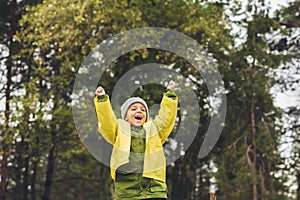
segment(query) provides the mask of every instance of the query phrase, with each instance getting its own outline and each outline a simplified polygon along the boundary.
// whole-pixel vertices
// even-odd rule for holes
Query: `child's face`
[[[147,115],[146,108],[142,105],[144,104],[138,103],[133,103],[129,108],[126,115],[125,120],[126,120],[131,124],[135,126],[141,126],[145,123]]]

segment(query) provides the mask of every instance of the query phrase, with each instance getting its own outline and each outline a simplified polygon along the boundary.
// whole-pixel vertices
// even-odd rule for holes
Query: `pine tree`
[[[245,28],[246,32],[245,38],[240,45],[231,53],[230,64],[226,70],[225,75],[226,84],[228,91],[228,100],[226,124],[217,149],[216,162],[218,167],[217,178],[217,185],[219,189],[218,199],[285,199],[284,195],[286,188],[281,183],[284,177],[276,178],[276,174],[280,169],[281,160],[278,150],[280,135],[275,121],[280,117],[280,113],[273,105],[270,90],[275,81],[268,74],[271,69],[278,67],[279,63],[280,57],[269,53],[268,45],[265,41],[264,36],[274,28],[278,27],[277,23],[270,18],[263,1],[257,2],[249,1],[245,12],[246,18],[240,22],[240,25]]]

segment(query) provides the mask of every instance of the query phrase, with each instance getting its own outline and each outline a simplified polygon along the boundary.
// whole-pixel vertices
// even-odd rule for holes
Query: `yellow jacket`
[[[170,98],[164,95],[160,105],[159,113],[154,120],[148,121],[143,125],[146,132],[146,146],[144,160],[143,177],[152,178],[165,182],[166,180],[166,160],[164,155],[162,146],[173,129],[177,114],[178,98]],[[116,119],[111,106],[109,98],[105,101],[101,102],[95,97],[94,100],[98,121],[98,125],[99,131],[105,139],[105,140],[113,145],[113,149],[110,162],[111,175],[113,180],[115,180],[117,168],[129,162],[131,138],[131,133],[130,124],[126,121],[122,119]]]

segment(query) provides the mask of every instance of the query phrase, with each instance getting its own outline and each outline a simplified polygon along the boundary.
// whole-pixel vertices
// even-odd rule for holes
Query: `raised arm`
[[[114,113],[113,112],[109,97],[106,93],[105,95],[105,90],[101,86],[96,89],[95,93],[96,97],[94,98],[94,102],[96,110],[96,112],[98,120],[98,129],[107,142],[114,144],[116,139],[117,129],[117,120]]]
[[[176,86],[175,82],[171,81],[170,82],[167,88],[167,92],[164,95],[161,102],[160,107],[159,114],[154,118],[153,122],[156,126],[158,130],[158,133],[161,139],[162,144],[165,143],[173,128],[176,120],[178,104],[178,98],[175,93],[174,90]]]

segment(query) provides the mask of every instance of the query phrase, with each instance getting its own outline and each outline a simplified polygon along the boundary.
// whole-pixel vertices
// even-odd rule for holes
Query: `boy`
[[[166,172],[166,162],[163,150],[163,145],[173,129],[177,114],[178,98],[174,92],[176,84],[171,80],[161,102],[159,113],[154,120],[150,120],[148,107],[145,101],[138,97],[133,97],[126,100],[121,107],[121,115],[122,119],[116,119],[110,103],[109,97],[101,86],[96,89],[94,101],[98,120],[99,131],[107,142],[111,143],[113,147],[110,164],[111,174],[115,186],[114,197],[115,200],[156,199],[167,199]]]

